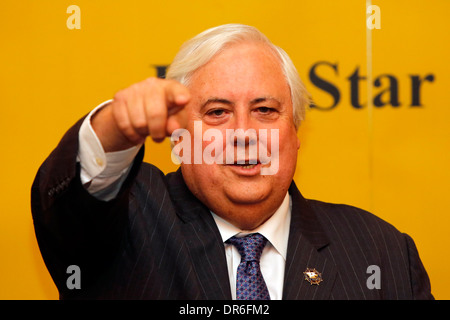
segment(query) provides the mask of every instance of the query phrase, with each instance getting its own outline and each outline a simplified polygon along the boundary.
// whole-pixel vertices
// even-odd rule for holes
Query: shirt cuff
[[[79,141],[78,158],[81,168],[80,177],[82,183],[90,193],[95,193],[108,187],[115,182],[122,176],[126,174],[141,146],[135,146],[125,150],[105,153],[102,145],[91,125],[91,116],[113,100],[108,100],[98,106],[90,112],[81,125],[79,133]]]

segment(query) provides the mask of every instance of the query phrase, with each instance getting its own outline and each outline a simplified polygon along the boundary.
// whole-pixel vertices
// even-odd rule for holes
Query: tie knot
[[[241,256],[242,261],[259,261],[263,250],[268,240],[262,235],[258,233],[253,233],[241,238],[235,237],[230,238],[226,242],[231,244],[236,247]]]

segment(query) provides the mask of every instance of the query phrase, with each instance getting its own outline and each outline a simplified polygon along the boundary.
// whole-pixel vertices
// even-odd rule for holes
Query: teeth
[[[254,165],[256,164],[252,164],[250,165],[246,165],[240,166],[245,169],[250,169],[256,166]]]

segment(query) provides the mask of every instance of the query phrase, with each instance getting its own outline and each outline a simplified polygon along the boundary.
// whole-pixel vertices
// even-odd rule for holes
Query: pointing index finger
[[[166,89],[166,95],[169,106],[169,107],[178,106],[183,106],[187,104],[189,102],[190,98],[190,94],[189,90],[185,86],[178,82],[174,80],[169,80],[168,85]]]

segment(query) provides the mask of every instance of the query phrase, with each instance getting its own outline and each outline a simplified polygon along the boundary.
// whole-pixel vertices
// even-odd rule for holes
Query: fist
[[[188,89],[177,81],[155,78],[149,78],[116,93],[112,102],[94,115],[90,121],[106,152],[123,150],[136,145],[142,144],[149,135],[156,142],[162,142],[166,136],[170,136],[174,130],[185,127],[187,120],[185,105],[190,101],[190,94]]]

